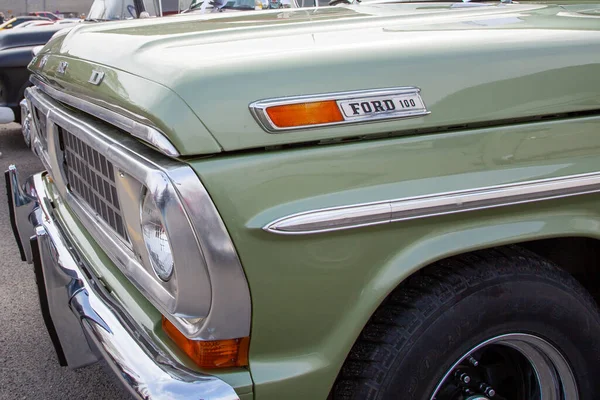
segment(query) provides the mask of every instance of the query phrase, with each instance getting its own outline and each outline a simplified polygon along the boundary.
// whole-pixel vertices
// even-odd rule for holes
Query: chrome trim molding
[[[21,245],[23,261],[26,261],[31,264],[33,259],[31,248],[28,244],[30,239],[34,234],[34,227],[30,225],[19,224],[19,221],[27,220],[37,206],[37,196],[35,192],[35,186],[30,178],[27,180],[24,186],[20,185],[16,166],[11,164],[6,172],[7,182],[7,193],[13,206],[11,210],[12,214],[11,219],[15,221],[14,231]]]
[[[93,70],[90,78],[87,82],[97,86],[101,84],[105,76],[105,73],[101,71]]]
[[[34,120],[33,132],[35,149],[53,179],[61,198],[70,208],[114,263],[159,310],[190,338],[201,340],[231,339],[249,336],[250,331],[251,303],[247,281],[236,251],[225,227],[208,194],[194,171],[187,165],[163,156],[113,128],[85,116],[74,114],[35,87],[26,92],[30,103],[47,116],[46,130],[47,148],[37,138],[40,134]],[[97,151],[113,164],[117,190],[131,243],[124,243],[96,213],[68,189],[66,175],[63,169],[58,127],[66,130]],[[143,187],[148,188],[161,208],[175,259],[175,273],[169,282],[161,281],[152,270],[148,252],[141,235],[140,204]]]
[[[171,157],[178,157],[181,155],[165,135],[157,129],[138,122],[132,119],[108,109],[58,90],[43,82],[39,77],[32,75],[30,79],[35,86],[54,99],[74,107],[121,129],[149,144],[164,154]]]
[[[60,74],[65,74],[69,65],[69,63],[65,61],[61,61],[58,66],[56,72]]]
[[[272,222],[263,227],[264,231],[284,235],[297,235],[321,233],[423,218],[493,208],[600,192],[600,173],[596,172],[569,176],[537,180],[422,196],[411,197],[378,202],[330,208],[304,212],[283,217]]]
[[[19,103],[21,112],[21,124],[22,128],[21,129],[23,136],[24,140],[28,147],[31,147],[31,133],[32,125],[31,127],[32,121],[31,123],[32,118],[27,100],[25,98]]]
[[[55,220],[50,198],[42,174],[36,174],[27,181],[32,183],[32,193],[36,193],[35,208],[29,216],[18,219],[18,226],[34,231],[32,240],[22,244],[34,247],[36,269],[40,267],[42,280],[37,283],[45,288],[49,313],[68,366],[74,369],[96,362],[103,357],[122,382],[136,398],[149,400],[168,399],[183,399],[240,400],[234,388],[217,377],[192,371],[183,366],[155,344],[152,340],[135,322],[94,275],[90,267],[77,251],[64,232],[63,227]],[[17,179],[10,189],[17,195],[19,185]],[[16,169],[11,172],[16,178]]]
[[[360,118],[355,118],[338,122],[283,128],[276,126],[267,113],[267,108],[276,106],[291,105],[300,103],[324,101],[337,101],[339,108],[341,102],[352,100],[357,100],[381,96],[388,96],[415,95],[420,98],[420,88],[416,87],[393,87],[389,88],[374,89],[340,92],[284,97],[260,100],[254,102],[249,105],[249,109],[254,118],[265,131],[269,133],[280,133],[291,131],[311,129],[343,125],[367,123],[387,120],[411,118],[423,116],[430,114],[426,107],[425,102],[421,99],[423,105],[422,109],[409,111],[395,110],[393,111],[370,114]]]

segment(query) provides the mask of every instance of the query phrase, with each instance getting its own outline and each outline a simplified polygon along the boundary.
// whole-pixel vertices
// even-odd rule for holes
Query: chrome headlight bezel
[[[165,157],[115,128],[78,112],[74,112],[60,105],[38,87],[27,90],[27,99],[46,116],[46,142],[37,141],[38,151],[61,196],[114,263],[151,302],[189,338],[201,340],[218,340],[249,336],[251,304],[248,285],[236,251],[224,225],[210,197],[194,171],[187,164]],[[65,174],[58,160],[62,159],[58,127],[65,129],[106,157],[113,165],[118,195],[127,228],[129,243],[117,237],[103,221],[88,207],[67,189]],[[153,272],[141,231],[140,205],[144,188],[164,199],[161,203],[161,213],[172,248],[175,268],[171,279],[165,283]]]
[[[190,223],[178,194],[168,176],[165,172],[148,165],[139,164],[134,168],[124,166],[131,161],[125,153],[113,157],[106,155],[115,165],[117,181],[117,190],[125,218],[132,251],[139,266],[128,271],[141,290],[160,302],[170,316],[186,318],[204,318],[209,314],[212,300],[210,280],[204,255],[196,238],[196,234]],[[141,215],[139,211],[143,200],[143,194],[146,190],[152,193],[154,200],[159,196],[162,200],[159,208],[172,250],[174,265],[174,270],[170,280],[165,281],[156,275],[141,229],[142,225]]]

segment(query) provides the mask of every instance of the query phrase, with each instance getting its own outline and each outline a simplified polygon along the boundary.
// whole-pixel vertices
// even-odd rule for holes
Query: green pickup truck
[[[141,399],[264,400],[591,400],[600,398],[600,189],[600,3],[564,0],[563,6],[556,2],[430,2],[366,1],[327,7],[224,13],[217,12],[79,26],[49,42],[30,64],[33,84],[26,95],[33,119],[32,145],[47,170],[20,182],[16,166],[6,172],[11,221],[23,260],[34,264],[43,316],[61,364],[75,369],[104,358],[134,395]]]

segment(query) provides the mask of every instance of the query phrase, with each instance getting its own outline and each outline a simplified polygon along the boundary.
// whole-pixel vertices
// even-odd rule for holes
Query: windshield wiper
[[[107,19],[91,18],[87,18],[83,20],[86,22],[103,22],[110,21]]]

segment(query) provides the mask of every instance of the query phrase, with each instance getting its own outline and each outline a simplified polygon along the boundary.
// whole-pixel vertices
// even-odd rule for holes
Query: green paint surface
[[[48,45],[38,57],[51,54],[43,70],[35,60],[30,67],[55,86],[116,110],[125,109],[164,132],[183,155],[196,155],[314,141],[384,134],[391,132],[408,133],[478,122],[487,122],[600,108],[600,81],[597,77],[600,31],[596,7],[588,5],[559,6],[526,1],[521,4],[456,7],[448,3],[394,4],[380,5],[366,3],[354,6],[200,15],[190,14],[156,20],[141,20],[82,25]],[[290,96],[405,86],[418,87],[431,114],[424,117],[269,134],[262,129],[249,112],[248,105],[257,100]],[[104,82],[98,87],[87,82],[94,69],[107,73]],[[63,76],[55,71],[60,61],[69,61],[69,69]]]
[[[282,151],[260,152],[203,159],[190,162],[207,188],[229,230],[241,258],[251,290],[253,311],[250,365],[257,399],[325,399],[350,348],[370,316],[381,302],[401,281],[420,268],[436,260],[470,250],[535,239],[562,236],[600,237],[600,195],[588,195],[341,231],[303,236],[283,236],[266,232],[261,228],[279,217],[314,209],[379,201],[592,172],[597,171],[600,163],[600,117],[590,117],[439,134],[404,137]]]

